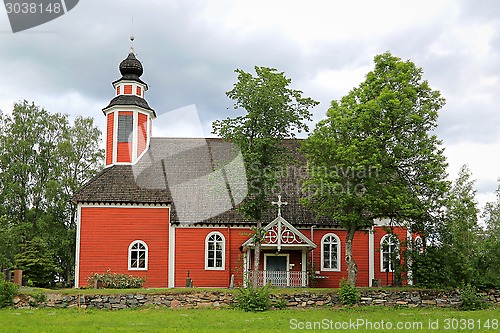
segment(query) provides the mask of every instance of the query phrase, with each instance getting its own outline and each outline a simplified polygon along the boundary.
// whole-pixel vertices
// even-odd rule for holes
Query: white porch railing
[[[280,287],[308,287],[308,272],[302,271],[267,271],[258,271],[258,285],[263,286],[267,284],[270,285]],[[249,282],[253,281],[253,271],[248,271],[247,274],[248,280]]]

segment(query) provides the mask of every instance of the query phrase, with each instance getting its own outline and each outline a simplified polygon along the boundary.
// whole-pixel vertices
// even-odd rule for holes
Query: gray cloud
[[[293,87],[322,103],[314,111],[316,120],[323,117],[332,99],[339,99],[363,79],[359,69],[371,69],[374,56],[388,50],[404,59],[409,59],[424,70],[424,76],[433,88],[441,91],[447,102],[439,121],[438,135],[448,144],[472,143],[481,144],[499,141],[500,112],[495,101],[500,89],[500,3],[486,0],[457,2],[439,17],[416,20],[388,31],[375,33],[379,27],[367,26],[360,18],[352,17],[341,30],[331,28],[328,21],[308,25],[311,13],[329,10],[320,2],[310,2],[315,9],[295,22],[302,29],[314,27],[307,42],[290,32],[290,26],[283,23],[280,10],[273,12],[276,21],[259,26],[261,18],[253,13],[234,18],[224,16],[229,12],[212,10],[208,18],[206,1],[150,1],[113,0],[107,1],[83,0],[69,13],[44,25],[23,33],[10,34],[7,22],[0,26],[0,63],[0,109],[22,98],[37,98],[35,102],[53,111],[90,115],[103,125],[100,107],[105,107],[114,94],[110,83],[119,78],[118,64],[125,58],[129,50],[129,37],[134,17],[135,50],[145,69],[143,79],[151,86],[146,98],[159,115],[186,105],[195,103],[207,135],[210,121],[234,114],[232,103],[225,94],[236,81],[235,68],[251,71],[255,65],[275,67],[292,79]],[[258,27],[246,29],[222,25],[228,19],[241,19]],[[411,20],[411,14],[401,7],[390,7],[394,18]],[[346,79],[340,75],[325,76],[325,72],[359,75],[359,81]],[[483,31],[488,35],[475,35],[475,29],[483,26],[491,28]],[[491,186],[491,181],[481,179],[484,191]],[[476,41],[487,40],[477,48],[470,48]],[[429,2],[422,4],[431,12],[435,6]],[[477,175],[496,181],[497,175]],[[344,37],[344,30],[353,32],[348,38]],[[287,6],[296,6],[295,2],[287,2]],[[380,21],[381,28],[388,23]]]

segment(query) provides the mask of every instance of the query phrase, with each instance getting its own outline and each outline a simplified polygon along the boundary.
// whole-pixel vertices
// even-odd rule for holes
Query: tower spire
[[[134,38],[133,32],[130,37],[130,42],[131,40],[130,47],[130,52],[131,54],[135,54],[134,47],[134,42],[135,36]]]
[[[134,24],[133,19],[133,15],[132,18],[132,29],[130,37],[130,42],[131,40],[130,47],[130,52],[131,54],[135,54],[134,46],[134,42],[135,38],[134,35],[133,22]]]

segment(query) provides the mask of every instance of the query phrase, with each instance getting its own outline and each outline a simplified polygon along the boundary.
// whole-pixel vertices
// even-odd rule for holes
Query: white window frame
[[[380,245],[380,271],[385,273],[386,271],[384,268],[384,255],[386,254],[391,255],[389,254],[393,251],[391,247],[396,246],[398,253],[396,258],[399,259],[400,257],[399,253],[400,247],[399,238],[398,240],[397,235],[393,234],[386,234],[381,238]],[[388,251],[384,251],[384,246],[383,246],[386,241],[387,238],[389,238],[388,242],[389,240],[388,247],[389,245]],[[389,271],[387,272],[394,272],[394,269],[392,261],[389,261]],[[396,242],[392,241],[396,240]]]
[[[340,272],[341,270],[341,242],[339,237],[334,233],[327,233],[322,237],[321,242],[321,271]],[[332,237],[336,240],[337,244],[336,243],[337,249],[337,259],[336,257],[337,268],[330,268],[324,267],[324,258],[325,260],[324,246],[326,239],[330,237]],[[330,244],[332,246],[336,244]]]
[[[221,271],[225,270],[225,247],[226,241],[224,236],[221,232],[215,231],[211,232],[206,236],[205,241],[205,270],[221,270]],[[213,236],[220,236],[222,240],[221,239],[222,247],[222,267],[209,267],[208,263],[209,245],[209,239]],[[214,259],[214,264],[217,262],[216,257]]]
[[[423,241],[421,236],[416,236],[413,241],[414,243],[414,249],[416,248],[420,254],[424,252],[423,245]]]
[[[135,241],[131,242],[128,248],[128,270],[139,271],[147,271],[148,269],[148,257],[149,251],[148,246],[145,241],[139,240],[133,240]],[[140,244],[144,246],[145,248],[145,268],[133,267],[131,265],[132,247],[136,244]]]

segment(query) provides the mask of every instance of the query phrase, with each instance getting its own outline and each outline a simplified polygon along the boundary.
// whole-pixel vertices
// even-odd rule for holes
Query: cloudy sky
[[[404,60],[409,59],[424,70],[424,75],[432,88],[440,91],[447,101],[440,116],[438,134],[446,148],[451,178],[455,178],[461,165],[467,163],[477,181],[478,199],[481,206],[493,198],[500,172],[500,112],[497,100],[500,94],[500,2],[487,0],[422,0],[418,1],[360,0],[339,1],[315,0],[141,0],[82,0],[72,11],[50,22],[23,32],[12,34],[5,8],[0,10],[0,111],[11,112],[13,103],[24,99],[34,102],[50,111],[94,117],[104,132],[104,118],[101,111],[114,95],[111,82],[119,78],[118,64],[129,52],[129,37],[133,29],[137,57],[143,62],[145,72],[142,79],[150,85],[146,98],[159,116],[155,125],[155,136],[210,136],[212,121],[234,114],[232,102],[224,95],[236,81],[235,68],[251,71],[255,65],[277,68],[292,79],[292,87],[321,102],[314,110],[314,121],[323,118],[331,100],[339,99],[364,79],[365,74],[373,68],[373,56],[388,51]]]

